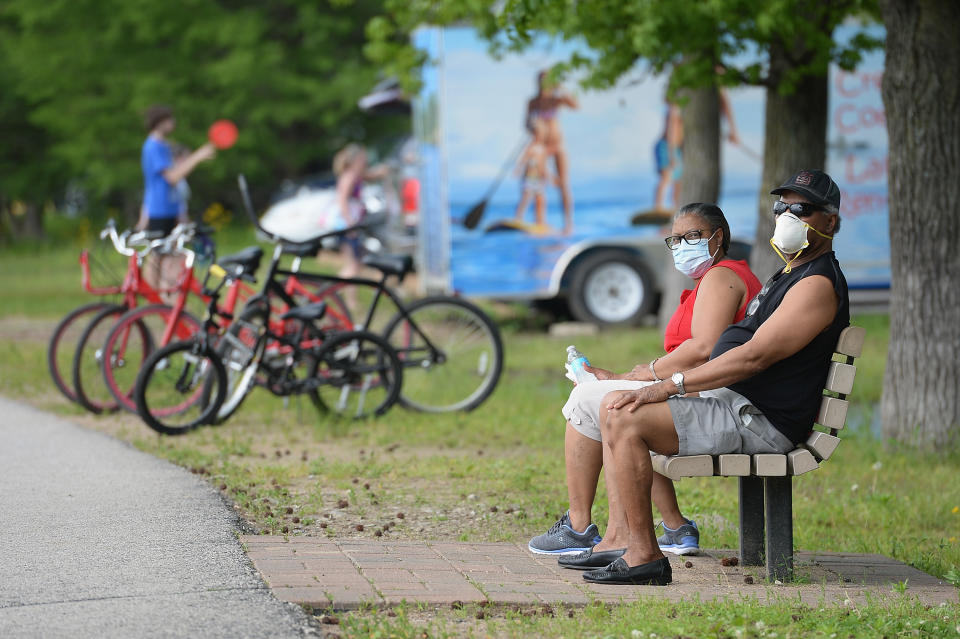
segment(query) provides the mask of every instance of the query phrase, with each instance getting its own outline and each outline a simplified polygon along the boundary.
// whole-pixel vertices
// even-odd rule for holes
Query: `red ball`
[[[236,126],[232,121],[225,119],[221,119],[214,122],[210,127],[208,131],[208,139],[214,146],[221,150],[229,148],[235,144],[238,136],[238,130]]]

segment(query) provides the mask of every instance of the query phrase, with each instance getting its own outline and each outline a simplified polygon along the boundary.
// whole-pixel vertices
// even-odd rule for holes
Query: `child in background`
[[[541,118],[533,118],[532,123],[533,138],[518,159],[517,174],[522,177],[521,188],[521,198],[515,212],[515,220],[522,222],[531,197],[534,201],[535,217],[535,223],[543,227],[546,223],[546,187],[550,179],[547,161],[549,157],[544,141],[546,125]]]
[[[185,177],[169,188],[168,194],[171,204],[177,208],[176,223],[180,224],[189,222],[188,203],[191,191]],[[191,152],[185,145],[170,143],[174,165],[184,161],[188,158]],[[147,228],[147,215],[145,206],[141,206],[139,218],[135,230],[143,230]]]

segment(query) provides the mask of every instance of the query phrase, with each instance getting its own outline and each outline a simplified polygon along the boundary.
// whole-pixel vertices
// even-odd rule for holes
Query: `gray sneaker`
[[[700,550],[699,543],[699,531],[696,523],[692,520],[687,520],[687,523],[675,530],[669,529],[666,525],[661,522],[664,534],[657,539],[661,551],[679,555],[694,555],[699,554]]]
[[[528,548],[531,552],[541,554],[569,554],[581,552],[591,548],[601,541],[596,525],[590,524],[584,532],[573,531],[568,510],[550,529],[547,533],[535,537],[528,543]]]

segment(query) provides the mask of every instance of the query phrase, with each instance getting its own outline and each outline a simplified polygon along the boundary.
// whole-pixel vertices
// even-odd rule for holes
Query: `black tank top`
[[[748,305],[746,318],[728,327],[721,335],[711,354],[712,359],[750,340],[755,332],[777,309],[788,290],[803,278],[821,274],[831,280],[838,298],[838,308],[832,324],[797,353],[777,362],[761,373],[728,386],[732,390],[747,398],[788,438],[796,444],[806,439],[817,415],[832,356],[840,333],[849,323],[849,302],[846,280],[832,251],[785,273],[781,270],[768,280],[758,294]]]

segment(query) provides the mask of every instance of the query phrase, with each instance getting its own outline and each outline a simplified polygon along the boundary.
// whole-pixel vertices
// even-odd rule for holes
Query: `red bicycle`
[[[80,338],[91,319],[107,309],[128,304],[131,291],[125,289],[134,278],[133,271],[138,271],[140,263],[152,249],[150,245],[156,238],[145,232],[132,233],[128,230],[118,236],[112,219],[100,234],[101,239],[115,236],[114,248],[124,247],[122,254],[128,256],[126,275],[121,283],[108,286],[93,286],[91,274],[91,255],[85,248],[80,254],[81,278],[84,290],[101,298],[120,295],[124,297],[120,304],[104,299],[80,306],[66,315],[55,328],[48,343],[47,358],[49,371],[56,388],[70,400],[79,403],[72,382],[72,369],[74,357]]]
[[[182,255],[185,259],[184,273],[176,288],[177,298],[173,305],[157,304],[132,309],[123,314],[110,330],[104,340],[99,362],[107,389],[120,407],[136,413],[136,405],[133,395],[137,377],[143,362],[156,348],[165,346],[173,341],[181,341],[188,338],[200,329],[200,322],[186,310],[188,299],[195,295],[209,304],[209,291],[205,291],[195,276],[192,266],[195,258],[194,252],[184,246],[190,235],[182,234],[172,241],[173,247],[166,247],[172,255]],[[238,278],[233,278],[227,288],[224,302],[218,313],[228,324],[238,301],[244,301],[253,294],[253,289]],[[263,253],[259,247],[252,247],[228,258],[247,260],[254,273]],[[142,340],[144,326],[149,339]]]
[[[110,238],[117,252],[128,256],[128,268],[119,292],[123,296],[122,303],[108,305],[94,315],[80,336],[73,357],[71,370],[75,401],[95,414],[116,410],[120,405],[109,386],[103,383],[104,361],[112,367],[138,361],[138,357],[128,355],[126,350],[133,344],[139,344],[142,354],[140,361],[154,349],[157,336],[168,341],[174,335],[184,339],[200,329],[201,321],[183,309],[188,291],[198,295],[203,294],[192,275],[192,259],[182,247],[185,241],[193,237],[196,228],[192,225],[178,225],[167,238],[158,238],[145,234],[141,235],[148,244],[139,251],[131,246],[141,240],[138,234],[118,234],[112,221],[101,235]],[[181,254],[191,261],[180,280],[171,288],[154,287],[143,278],[143,262],[148,255],[154,252],[160,254]],[[113,327],[130,309],[143,311],[131,324],[132,328],[124,342],[123,352],[107,356],[103,346]],[[177,294],[177,304],[173,307],[165,304],[162,295]],[[141,301],[149,302],[148,306],[140,307]]]

